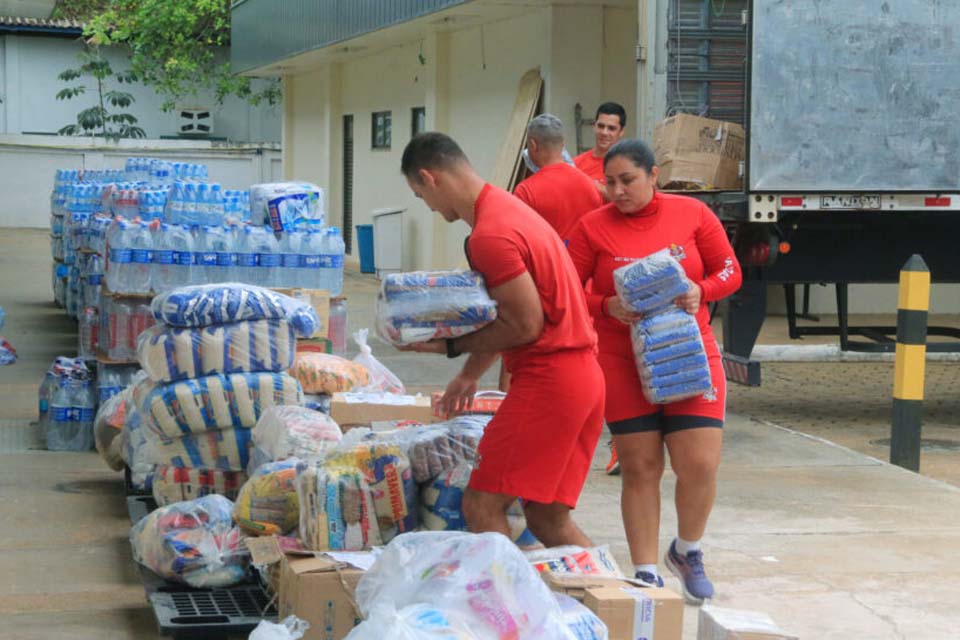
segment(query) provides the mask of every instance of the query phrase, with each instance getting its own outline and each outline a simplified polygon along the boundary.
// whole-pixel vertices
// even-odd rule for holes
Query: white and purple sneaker
[[[714,596],[714,588],[712,583],[706,575],[703,563],[703,551],[689,551],[684,558],[676,550],[676,540],[674,540],[664,558],[665,564],[676,577],[680,579],[685,598],[689,604],[698,605]]]

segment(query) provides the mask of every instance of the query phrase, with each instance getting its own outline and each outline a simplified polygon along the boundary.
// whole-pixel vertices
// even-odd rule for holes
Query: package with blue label
[[[152,380],[167,382],[201,377],[218,373],[278,372],[290,369],[296,354],[296,336],[292,326],[284,319],[245,321],[199,328],[181,328],[158,324],[140,334],[138,341],[138,360]]]
[[[134,397],[147,430],[163,439],[169,440],[187,435],[228,428],[253,429],[264,410],[277,405],[300,405],[303,399],[301,387],[297,381],[285,373],[267,373],[217,374],[200,378],[161,384],[146,379],[135,386]]]
[[[268,224],[277,233],[299,229],[304,230],[314,228],[318,229],[324,226],[325,220],[324,191],[314,184],[303,182],[280,182],[251,185],[250,192],[251,218],[254,222]]]
[[[251,429],[244,427],[229,427],[224,429],[213,430],[172,439],[159,438],[152,434],[148,435],[145,456],[148,463],[188,469],[240,472],[246,471],[250,456],[251,436]]]
[[[614,283],[618,296],[626,307],[637,313],[652,314],[671,307],[674,300],[688,291],[690,285],[682,266],[671,254],[669,249],[664,249],[613,271]]]
[[[315,310],[307,303],[273,291],[256,286],[237,283],[227,283],[181,287],[156,296],[151,303],[153,315],[160,322],[175,327],[205,327],[243,321],[284,319],[292,326],[298,337],[310,338],[320,329],[320,320]]]
[[[696,318],[680,309],[673,309],[659,314],[645,317],[631,326],[632,342],[644,395],[652,404],[664,404],[704,394],[712,389],[711,373]]]
[[[377,303],[378,330],[382,338],[394,344],[408,344],[442,338],[456,337],[474,332],[496,320],[496,303],[488,295],[482,275],[472,271],[437,271],[389,274],[384,277]]]

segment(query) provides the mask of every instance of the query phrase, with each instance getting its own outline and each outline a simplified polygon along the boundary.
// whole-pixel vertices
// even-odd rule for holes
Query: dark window
[[[353,204],[353,174],[354,164],[353,115],[344,115],[343,120],[343,225],[342,235],[345,246],[345,252],[352,255]]]
[[[425,107],[416,107],[411,110],[411,136],[414,136],[426,130],[426,112]]]
[[[382,111],[372,113],[372,149],[390,149],[392,136],[392,116],[390,111]]]

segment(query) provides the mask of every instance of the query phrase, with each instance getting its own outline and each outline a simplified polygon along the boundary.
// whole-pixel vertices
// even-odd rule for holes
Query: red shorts
[[[602,372],[593,353],[587,349],[540,355],[514,363],[510,388],[504,401],[486,428],[478,449],[478,458],[468,486],[474,490],[520,497],[524,500],[546,504],[559,503],[575,508],[591,465],[595,449],[601,435],[605,389]]]
[[[661,431],[665,434],[689,428],[710,427],[722,427],[725,419],[726,382],[720,354],[713,336],[704,336],[705,342],[714,390],[707,394],[668,404],[658,405],[648,402],[643,394],[640,379],[632,352],[622,355],[602,352],[597,356],[606,380],[606,401],[605,418],[612,434],[617,435],[648,431]]]

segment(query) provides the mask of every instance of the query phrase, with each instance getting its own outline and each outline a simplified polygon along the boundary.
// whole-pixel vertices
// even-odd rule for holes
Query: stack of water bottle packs
[[[313,308],[275,292],[249,285],[229,284],[186,287],[157,296],[152,303],[153,315],[161,324],[140,336],[138,351],[141,365],[149,377],[136,385],[133,392],[146,437],[146,463],[207,473],[214,485],[235,488],[249,464],[251,431],[264,411],[275,405],[302,405],[303,397],[299,383],[284,372],[293,364],[296,337],[312,335],[320,324]],[[154,476],[153,493],[162,493],[157,480],[182,481],[185,474],[166,472]]]
[[[377,309],[378,330],[382,338],[394,344],[406,344],[467,335],[496,320],[496,304],[488,295],[482,275],[474,271],[418,272],[389,274],[384,277],[378,298]]]
[[[62,451],[87,451],[94,448],[94,422],[97,405],[97,395],[93,373],[80,358],[58,357],[47,371],[39,391],[39,432],[49,450]]]
[[[631,325],[631,339],[644,394],[651,403],[664,404],[704,394],[712,389],[711,375],[700,331],[695,316],[680,309],[674,303],[675,299],[687,292],[690,285],[682,267],[667,248],[614,271],[614,282],[619,297],[630,310],[644,315],[641,320]]]

